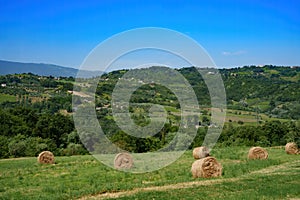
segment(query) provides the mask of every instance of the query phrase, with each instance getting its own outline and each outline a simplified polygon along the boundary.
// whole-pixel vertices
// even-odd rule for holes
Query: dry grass
[[[264,149],[260,147],[254,147],[250,148],[250,149],[248,153],[248,159],[261,159],[259,160],[267,159],[268,157],[268,152]]]
[[[42,164],[54,164],[55,162],[54,160],[54,156],[52,152],[48,151],[44,151],[40,153],[37,159],[38,159],[38,162]]]
[[[220,163],[216,160],[216,158],[209,156],[210,157],[206,157],[199,160],[196,160],[192,165],[191,171],[193,176],[193,178],[198,178],[200,177],[205,178],[218,177],[222,175],[222,167]]]
[[[134,163],[133,160],[132,156],[128,153],[120,153],[118,154],[117,154],[114,160],[114,165],[115,169],[128,169],[132,168]]]
[[[289,142],[291,143],[287,143],[285,147],[285,150],[287,154],[298,154],[300,153],[300,149],[299,151],[297,144],[293,142]]]
[[[199,159],[204,158],[210,155],[209,149],[207,147],[204,146],[195,148],[194,147],[193,154],[194,159]]]

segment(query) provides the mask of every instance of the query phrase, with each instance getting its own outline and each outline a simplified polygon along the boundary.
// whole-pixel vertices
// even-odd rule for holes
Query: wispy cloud
[[[236,56],[246,54],[247,52],[243,50],[239,50],[239,51],[232,52],[228,51],[224,51],[223,50],[222,55],[227,56]]]

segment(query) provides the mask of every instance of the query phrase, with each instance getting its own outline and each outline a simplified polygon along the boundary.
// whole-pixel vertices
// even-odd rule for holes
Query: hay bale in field
[[[41,152],[38,156],[38,162],[42,164],[54,164],[55,160],[54,162],[54,156],[52,152],[48,151],[45,151]]]
[[[129,169],[133,167],[133,160],[132,156],[128,153],[120,153],[116,155],[114,161],[114,165],[115,169]]]
[[[207,157],[210,155],[209,149],[207,147],[204,146],[195,148],[194,147],[193,154],[194,159],[199,159]]]
[[[217,162],[216,158],[209,156],[195,161],[192,165],[191,170],[193,178],[203,177],[204,178],[217,177],[222,175],[222,168],[221,164]]]
[[[264,149],[260,147],[254,147],[250,148],[250,149],[248,153],[248,159],[261,159],[259,160],[267,159],[268,157],[268,152]]]
[[[292,142],[288,143],[285,145],[285,150],[287,154],[300,154],[300,151],[296,143]]]

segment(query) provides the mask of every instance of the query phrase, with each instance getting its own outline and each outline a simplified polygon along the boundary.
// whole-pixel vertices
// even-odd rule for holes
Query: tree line
[[[53,114],[49,113],[39,113],[35,110],[31,108],[19,107],[13,107],[15,108],[4,109],[0,108],[0,143],[1,143],[0,154],[0,158],[28,156],[37,156],[42,150],[49,150],[53,152],[57,155],[62,155],[85,154],[87,152],[81,143],[77,134],[74,128],[74,124],[72,118],[58,113]]]

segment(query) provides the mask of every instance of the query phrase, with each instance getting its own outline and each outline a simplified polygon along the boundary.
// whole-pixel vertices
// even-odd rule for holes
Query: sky
[[[197,41],[207,52],[219,68],[228,67],[235,67],[247,65],[263,65],[268,64],[290,66],[300,66],[300,1],[296,0],[199,0],[177,0],[148,1],[130,0],[103,0],[97,1],[87,0],[59,1],[21,0],[17,1],[5,0],[0,0],[0,60],[56,64],[62,66],[78,68],[90,52],[103,41],[118,33],[136,28],[149,27],[160,27],[178,31]],[[130,68],[130,63],[125,63],[126,68]]]

